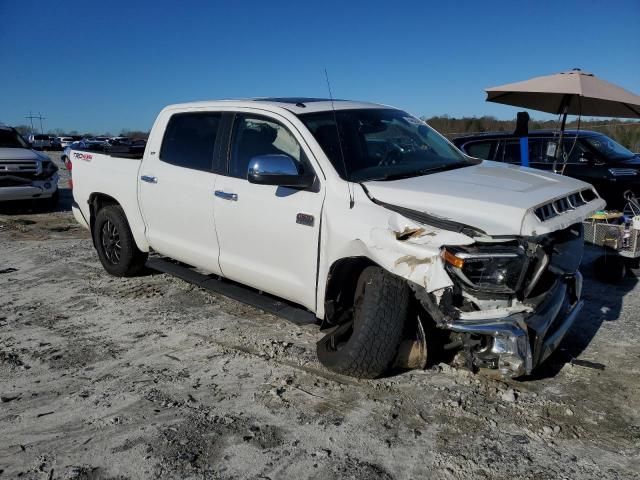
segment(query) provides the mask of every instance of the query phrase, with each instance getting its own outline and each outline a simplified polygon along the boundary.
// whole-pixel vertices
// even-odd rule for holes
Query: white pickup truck
[[[581,181],[536,170],[469,158],[422,121],[396,108],[369,103],[305,98],[272,98],[240,101],[213,101],[168,106],[157,116],[143,155],[125,158],[87,151],[71,151],[74,211],[77,221],[92,231],[94,243],[104,268],[113,275],[134,275],[143,269],[149,251],[281,298],[313,313],[325,334],[316,347],[321,364],[337,372],[360,377],[379,377],[395,364],[406,338],[415,339],[421,361],[441,349],[456,350],[469,367],[497,369],[502,375],[516,377],[528,374],[555,349],[580,311],[581,277],[579,269],[583,246],[581,221],[605,205],[592,186]]]

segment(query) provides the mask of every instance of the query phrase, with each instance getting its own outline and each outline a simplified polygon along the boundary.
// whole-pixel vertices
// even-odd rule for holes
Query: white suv
[[[58,203],[58,168],[47,155],[34,151],[15,129],[7,126],[0,125],[0,201],[15,200],[44,200],[53,207]]]

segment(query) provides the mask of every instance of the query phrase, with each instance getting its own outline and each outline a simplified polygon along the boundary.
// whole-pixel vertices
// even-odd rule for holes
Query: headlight
[[[520,247],[509,247],[505,248],[492,245],[470,248],[447,248],[442,252],[448,270],[469,286],[478,290],[491,291],[505,293],[515,293],[520,287],[525,270],[527,259],[524,248]]]
[[[52,174],[58,171],[58,167],[51,161],[47,161],[43,162],[43,172],[46,174]]]

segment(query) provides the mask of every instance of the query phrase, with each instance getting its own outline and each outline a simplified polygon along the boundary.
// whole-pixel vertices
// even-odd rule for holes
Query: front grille
[[[544,204],[536,208],[534,212],[538,219],[543,222],[561,215],[566,212],[586,204],[596,198],[596,194],[590,189],[584,189],[584,190],[577,192]]]
[[[23,173],[40,174],[39,169],[40,165],[37,161],[29,160],[11,160],[9,161],[4,161],[0,162],[0,174],[18,174]]]

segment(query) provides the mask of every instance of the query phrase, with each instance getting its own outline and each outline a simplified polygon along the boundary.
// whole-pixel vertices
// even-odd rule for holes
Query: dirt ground
[[[495,479],[640,479],[640,288],[632,275],[617,287],[596,282],[588,266],[598,252],[588,249],[584,266],[586,307],[558,352],[532,379],[504,382],[440,364],[425,371],[413,371],[374,381],[360,381],[332,374],[320,366],[315,357],[315,343],[321,336],[315,326],[301,327],[160,273],[126,280],[109,276],[100,266],[87,233],[76,225],[69,210],[70,192],[64,189],[60,211],[49,214],[31,210],[31,204],[3,207],[0,220],[0,478],[49,479],[209,478],[420,479],[490,478]],[[65,187],[67,171],[61,171]]]

